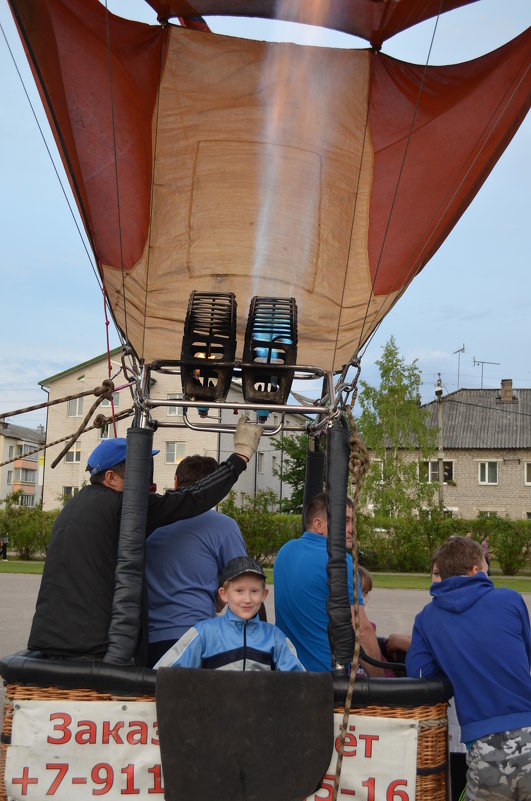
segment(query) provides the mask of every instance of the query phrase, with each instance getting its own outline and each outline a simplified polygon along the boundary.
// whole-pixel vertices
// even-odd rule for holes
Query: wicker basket
[[[430,706],[423,706],[411,708],[372,706],[361,708],[353,708],[351,712],[358,715],[412,719],[419,721],[419,731],[417,755],[417,772],[416,797],[418,801],[446,801],[447,726],[446,702]],[[0,754],[0,801],[8,801],[4,780],[7,745],[10,739],[14,706],[17,700],[63,700],[88,701],[154,701],[153,696],[123,696],[100,693],[90,689],[62,689],[55,687],[41,687],[12,684],[7,684],[2,729],[2,742]],[[342,708],[336,708],[335,712],[343,712]]]
[[[447,764],[448,754],[447,745],[448,737],[447,714],[447,702],[422,707],[404,708],[384,706],[371,706],[351,709],[351,714],[375,717],[382,717],[418,720],[419,724],[417,755],[417,768],[416,797],[417,801],[446,801],[447,773]],[[345,712],[343,708],[338,707],[333,711],[341,713]]]

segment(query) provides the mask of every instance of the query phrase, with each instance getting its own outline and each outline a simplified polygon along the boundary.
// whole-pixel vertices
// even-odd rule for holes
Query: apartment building
[[[36,430],[12,424],[4,421],[0,421],[0,462],[10,462],[0,467],[0,505],[3,505],[6,496],[15,491],[22,490],[22,504],[31,508],[41,501],[44,460],[43,452],[33,452],[45,443],[45,429],[40,425]]]
[[[183,409],[180,405],[164,406],[154,409],[152,415],[159,425],[154,434],[154,448],[161,450],[154,460],[154,479],[159,492],[172,488],[176,466],[185,456],[197,453],[212,456],[221,462],[233,452],[233,434],[191,430],[184,423]],[[113,424],[85,431],[52,469],[52,464],[63,448],[64,443],[48,447],[45,458],[43,504],[45,509],[57,508],[64,498],[72,497],[88,480],[86,469],[88,456],[103,438],[115,436]],[[263,435],[257,453],[234,487],[239,506],[246,495],[252,495],[261,490],[271,489],[280,497],[289,497],[290,487],[283,484],[273,473],[274,468],[279,468],[282,460],[282,452],[274,447],[270,437]],[[92,391],[108,377],[107,354],[103,354],[38,382],[53,400]],[[53,442],[73,434],[79,427],[96,398],[92,393],[49,407],[47,422],[47,442]],[[152,377],[151,398],[179,401],[183,396],[179,376],[157,373]],[[233,426],[238,417],[232,410],[211,410],[203,421],[195,410],[189,409],[188,416],[193,425],[223,422]],[[115,415],[133,407],[131,392],[123,375],[115,381],[116,390],[113,397]],[[116,436],[125,436],[132,422],[132,416],[116,422]],[[89,427],[97,414],[112,415],[111,402],[105,399],[91,417]],[[120,348],[110,353],[112,370],[117,371],[120,366]],[[233,381],[228,400],[241,399],[241,388]],[[280,420],[279,415],[272,414],[269,421],[275,426]]]

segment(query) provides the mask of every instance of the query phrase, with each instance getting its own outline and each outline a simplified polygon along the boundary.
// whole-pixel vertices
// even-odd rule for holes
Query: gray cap
[[[248,556],[241,556],[229,560],[225,566],[220,578],[220,584],[223,585],[225,581],[230,581],[241,575],[248,573],[256,574],[265,580],[265,574],[261,565],[255,560]]]

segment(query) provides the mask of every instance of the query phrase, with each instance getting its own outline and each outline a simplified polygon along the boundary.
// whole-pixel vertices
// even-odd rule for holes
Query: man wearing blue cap
[[[87,469],[90,474],[90,485],[86,486],[65,505],[54,525],[46,558],[43,574],[27,648],[40,651],[51,657],[102,659],[107,651],[109,626],[111,617],[125,472],[126,439],[118,438],[102,441],[89,457]],[[256,450],[262,430],[261,426],[249,422],[244,414],[240,419],[234,435],[234,452],[213,474],[190,486],[160,495],[150,492],[146,533],[147,537],[157,528],[183,518],[192,517],[212,508],[228,493]]]

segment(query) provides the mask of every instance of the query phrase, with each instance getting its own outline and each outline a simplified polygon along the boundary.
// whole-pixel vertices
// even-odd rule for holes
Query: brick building
[[[500,389],[461,389],[442,398],[442,431],[444,476],[443,499],[445,508],[457,517],[476,518],[478,514],[508,516],[517,519],[531,519],[531,389],[513,389],[512,380],[502,380]],[[426,480],[437,481],[438,462],[436,457],[419,467]],[[430,427],[437,428],[437,400],[424,406],[430,411]]]

